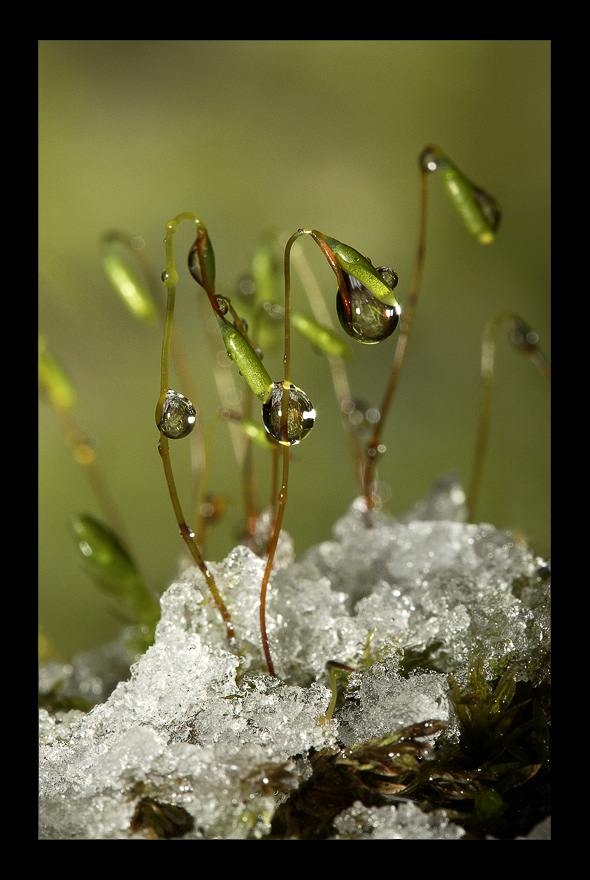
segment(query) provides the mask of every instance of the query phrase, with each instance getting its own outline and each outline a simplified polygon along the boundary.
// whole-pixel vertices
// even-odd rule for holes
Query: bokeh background
[[[430,142],[445,150],[471,179],[494,194],[503,208],[502,228],[493,246],[484,248],[468,237],[435,179],[430,181],[427,257],[421,296],[400,387],[386,433],[387,452],[378,472],[391,493],[385,509],[395,515],[422,498],[439,475],[452,470],[468,480],[476,428],[481,334],[486,321],[499,309],[515,309],[540,333],[543,350],[550,358],[549,240],[550,44],[544,41],[41,41],[39,45],[39,322],[49,344],[75,379],[80,397],[76,418],[97,444],[100,461],[126,521],[136,559],[151,587],[161,592],[175,573],[182,548],[159,460],[153,414],[159,388],[160,329],[140,326],[120,305],[102,273],[98,238],[113,227],[142,237],[157,273],[164,267],[164,223],[181,211],[194,211],[206,221],[217,256],[218,292],[232,296],[264,230],[314,227],[355,246],[377,265],[393,265],[401,279],[397,290],[403,307],[413,267],[418,219],[418,153]],[[39,421],[39,623],[65,656],[114,636],[120,625],[82,570],[68,526],[69,512],[101,514],[91,490],[67,448],[48,402],[41,398]],[[538,553],[549,553],[549,386],[502,338],[499,345],[491,443],[477,519],[523,534]],[[325,362],[297,341],[291,378],[311,396],[319,415],[315,429],[293,458],[286,524],[298,552],[330,535],[332,525],[355,496],[355,485]],[[196,376],[206,424],[218,405],[193,282],[184,271],[184,252],[193,240],[188,229],[176,236],[181,277],[176,318]],[[229,511],[211,535],[206,556],[219,560],[232,548],[241,523],[240,478],[226,426],[216,431],[210,489],[226,497]],[[378,406],[393,356],[393,340],[376,347],[356,346],[350,368],[353,393]],[[182,501],[191,506],[189,451],[179,443],[172,450]],[[331,306],[335,295],[333,275],[311,241],[303,245]],[[280,352],[269,352],[266,363],[271,375],[282,376]],[[262,494],[266,500],[266,460],[258,458]]]

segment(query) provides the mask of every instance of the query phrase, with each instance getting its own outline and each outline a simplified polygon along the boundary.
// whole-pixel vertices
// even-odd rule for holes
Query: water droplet
[[[161,278],[162,282],[168,287],[175,287],[178,283],[178,274],[175,269],[168,266],[162,272]]]
[[[264,425],[267,431],[275,440],[284,445],[296,445],[309,434],[315,423],[316,414],[312,403],[302,390],[290,383],[276,382],[272,386],[271,395],[262,408],[262,413]],[[286,424],[283,429],[282,420],[282,410],[285,385],[288,389],[288,412]]]
[[[424,172],[433,173],[438,167],[439,163],[443,157],[437,149],[432,147],[426,147],[419,157],[419,163],[421,168]]]
[[[501,210],[496,200],[489,193],[473,184],[471,184],[473,193],[486,223],[488,224],[492,233],[496,232],[499,226],[501,218]]]
[[[184,437],[191,433],[195,425],[196,419],[196,409],[190,400],[174,390],[168,390],[164,403],[161,417],[158,427],[162,434],[171,439],[179,439]]]
[[[399,322],[400,308],[397,304],[393,306],[384,303],[378,299],[363,285],[355,278],[347,273],[343,273],[346,284],[348,303],[338,289],[336,303],[338,317],[342,327],[356,341],[367,344],[375,344],[388,338],[395,330]],[[397,276],[391,269],[378,269],[386,284],[393,287],[397,282]]]
[[[537,348],[539,341],[539,335],[523,321],[518,318],[514,318],[510,323],[510,339],[513,345],[520,349],[526,354],[532,354]]]
[[[398,282],[398,275],[392,268],[388,267],[377,267],[376,271],[381,277],[386,286],[393,290],[397,286]]]

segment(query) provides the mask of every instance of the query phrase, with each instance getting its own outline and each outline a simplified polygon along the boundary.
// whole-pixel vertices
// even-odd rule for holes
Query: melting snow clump
[[[127,680],[105,684],[114,662],[72,661],[67,677],[70,693],[102,699],[90,711],[40,712],[40,837],[44,839],[140,839],[152,836],[192,839],[258,839],[269,833],[275,811],[311,774],[309,755],[322,749],[349,747],[409,725],[434,719],[453,725],[447,674],[462,682],[473,655],[483,656],[487,678],[497,677],[509,657],[520,679],[536,683],[549,677],[549,583],[540,574],[545,564],[511,534],[486,525],[465,524],[462,490],[448,480],[436,486],[430,498],[396,521],[354,504],[333,529],[333,539],[314,547],[296,562],[285,551],[271,578],[267,607],[268,634],[277,677],[267,675],[261,648],[258,615],[264,560],[239,545],[222,562],[209,564],[232,617],[237,644],[228,646],[224,626],[200,572],[192,567],[163,593],[155,643],[132,667]],[[464,832],[441,812],[425,814],[411,801],[367,808],[358,801],[335,817],[333,839],[460,839]],[[341,707],[326,721],[331,694],[325,663],[330,660],[354,666]],[[438,673],[419,669],[407,674],[401,667],[405,647],[434,655]],[[41,666],[40,690],[50,691],[65,676],[55,663]]]

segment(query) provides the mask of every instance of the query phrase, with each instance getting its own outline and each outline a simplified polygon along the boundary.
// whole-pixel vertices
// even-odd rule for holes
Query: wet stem
[[[414,270],[408,298],[402,313],[402,320],[389,383],[384,396],[374,433],[367,445],[363,484],[366,504],[368,509],[374,508],[375,501],[374,496],[375,470],[381,438],[387,416],[392,404],[399,380],[406,352],[408,340],[420,290],[425,258],[427,214],[427,190],[426,173],[421,169],[420,176],[420,207],[418,241]]]
[[[180,534],[197,566],[204,576],[214,601],[217,606],[225,625],[228,640],[233,641],[235,637],[230,615],[217,588],[215,581],[204,560],[194,540],[193,534],[186,523],[176,488],[171,465],[168,438],[161,433],[158,448],[162,460],[170,496],[179,528]]]
[[[175,483],[171,464],[168,439],[160,430],[160,438],[158,448],[162,461],[169,493],[181,536],[195,562],[205,578],[210,592],[224,622],[228,640],[233,643],[235,636],[230,615],[217,588],[214,578],[205,563],[184,516]],[[180,215],[167,227],[166,246],[167,263],[163,279],[167,289],[167,298],[161,358],[161,372],[160,395],[156,410],[156,424],[160,424],[164,402],[169,388],[169,365],[175,302],[175,282],[177,278],[174,261],[173,239],[178,223],[185,219],[195,219],[190,215]]]
[[[269,674],[273,676],[276,675],[270,651],[266,626],[266,597],[269,580],[275,556],[287,501],[287,493],[289,469],[289,446],[282,447],[283,459],[282,485],[278,498],[278,509],[273,532],[269,545],[267,562],[261,586],[260,603],[260,627],[263,650]]]

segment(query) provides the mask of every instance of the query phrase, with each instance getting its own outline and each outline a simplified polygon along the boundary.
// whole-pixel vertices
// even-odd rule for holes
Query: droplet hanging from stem
[[[194,222],[197,228],[197,252],[199,259],[200,277],[214,309],[223,317],[214,292],[214,261],[212,248],[207,249],[208,237],[205,226],[197,216],[189,212],[178,215],[167,224],[165,241],[166,251],[166,265],[162,275],[163,282],[167,288],[167,300],[162,347],[160,392],[155,415],[156,425],[161,434],[158,449],[163,465],[169,493],[181,536],[197,566],[205,578],[210,592],[223,620],[228,640],[233,643],[235,637],[231,617],[219,592],[213,576],[208,568],[194,539],[194,535],[185,520],[175,483],[170,458],[169,437],[163,429],[171,427],[171,440],[187,435],[183,432],[194,424],[190,401],[169,388],[169,364],[175,300],[175,291],[178,280],[174,257],[174,236],[180,224],[185,221]],[[171,410],[171,418],[167,417],[167,404]]]
[[[388,305],[376,297],[357,279],[344,272],[346,294],[339,288],[336,297],[336,306],[338,318],[343,329],[356,341],[366,344],[376,344],[390,337],[397,327],[401,310],[399,305]],[[392,270],[379,267],[376,271],[388,278],[394,277],[397,284],[397,276]]]

